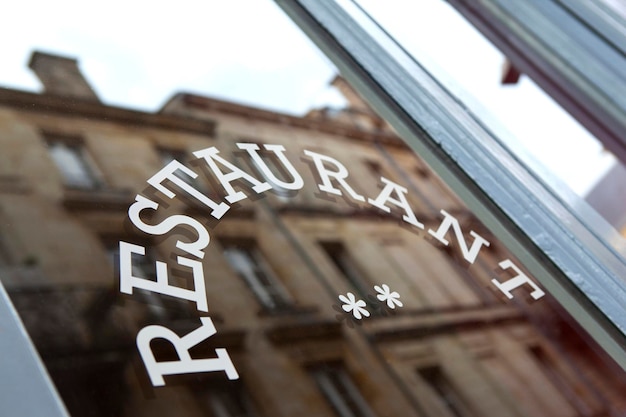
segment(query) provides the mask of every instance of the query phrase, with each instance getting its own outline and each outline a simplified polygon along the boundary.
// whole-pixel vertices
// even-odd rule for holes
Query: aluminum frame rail
[[[27,334],[25,329],[4,288],[0,282],[0,409],[2,415],[10,416],[33,417],[45,416],[56,417],[65,417],[69,416]]]
[[[473,212],[590,334],[622,368],[626,369],[626,265],[612,242],[618,242],[616,232],[582,201],[566,202],[533,174],[476,118],[360,9],[348,0],[325,1],[309,0],[275,0],[283,9],[335,64],[346,79],[394,128],[413,150],[423,158],[459,196]]]
[[[624,163],[626,163],[626,20],[601,1],[579,0],[526,0],[522,1],[500,0],[447,0],[450,4],[497,46],[518,70],[529,76],[578,120]]]

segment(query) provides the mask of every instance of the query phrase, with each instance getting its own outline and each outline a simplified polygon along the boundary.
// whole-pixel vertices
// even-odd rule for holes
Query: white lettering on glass
[[[229,379],[237,379],[238,375],[225,349],[216,349],[217,357],[208,359],[191,359],[189,349],[217,333],[210,317],[201,317],[202,326],[182,338],[165,327],[156,325],[143,328],[137,336],[137,345],[152,382],[156,386],[166,385],[162,376],[169,375],[202,372],[224,371]],[[202,262],[181,256],[177,256],[177,264],[192,269],[193,289],[182,288],[170,284],[167,263],[155,261],[156,278],[148,278],[140,270],[140,264],[133,265],[133,256],[146,256],[146,247],[120,241],[120,292],[132,295],[135,288],[195,302],[199,311],[208,312],[208,306]],[[143,232],[152,235],[164,235],[179,227],[191,227],[197,234],[198,238],[192,242],[177,241],[178,248],[199,259],[204,259],[204,251],[210,242],[210,235],[205,226],[194,218],[184,215],[171,215],[155,225],[146,224],[140,217],[143,210],[158,210],[159,204],[138,194],[134,203],[129,207],[128,216],[132,223]],[[268,182],[262,182],[220,157],[218,149],[211,147],[193,153],[196,157],[204,159],[217,179],[228,194],[225,198],[230,204],[247,198],[246,194],[233,188],[232,181],[244,180],[251,184],[252,190],[259,194],[273,188]],[[162,183],[167,180],[210,208],[212,216],[219,219],[231,208],[228,204],[211,200],[176,174],[175,171],[194,179],[199,175],[175,159],[150,178],[148,183],[169,198],[173,198],[177,195]],[[312,158],[321,182],[317,187],[323,192],[340,196],[345,192],[354,200],[365,202],[365,198],[357,193],[346,180],[350,174],[345,166],[332,157],[305,150],[304,154]],[[291,177],[291,183],[277,179],[259,153],[261,146],[250,143],[237,143],[238,148],[246,151],[258,169],[273,185],[288,190],[300,190],[304,185],[303,178],[285,156],[285,148],[281,145],[263,145],[265,150],[273,153]],[[450,244],[446,236],[452,227],[464,259],[472,265],[483,246],[491,246],[488,241],[473,231],[469,233],[474,239],[469,248],[457,219],[444,210],[440,210],[444,217],[438,229],[427,232],[446,246]],[[376,198],[367,198],[368,203],[388,213],[392,204],[404,210],[403,221],[423,229],[424,225],[418,221],[407,200],[408,189],[381,176],[384,187]],[[508,259],[499,263],[501,268],[514,270],[518,275],[502,283],[493,278],[492,283],[509,298],[513,298],[511,291],[524,285],[532,286],[531,296],[536,300],[545,295],[543,291]],[[149,342],[158,338],[165,339],[173,345],[179,357],[177,361],[156,361]],[[349,292],[348,297],[340,296],[346,312],[353,311],[355,318],[369,315],[362,302]],[[385,286],[375,287],[378,299],[392,309],[396,306],[402,307],[398,293]],[[229,170],[223,173],[222,168]]]
[[[143,222],[140,217],[141,211],[148,209],[157,210],[159,204],[140,195],[136,195],[136,201],[130,207],[128,211],[129,218],[135,226],[144,232],[153,235],[163,235],[169,232],[177,226],[187,225],[193,228],[198,234],[198,239],[194,242],[189,242],[177,241],[176,246],[182,250],[201,259],[205,256],[203,250],[207,247],[210,241],[210,237],[208,231],[200,222],[195,219],[185,215],[173,215],[167,218],[157,225],[149,225]]]
[[[321,180],[322,180],[322,184],[318,184],[318,188],[322,191],[336,195],[341,196],[343,192],[338,188],[334,188],[331,181],[331,177],[344,188],[353,199],[364,202],[365,198],[354,191],[345,180],[349,174],[347,169],[340,162],[333,158],[306,150],[304,150],[305,155],[312,157]],[[324,162],[334,165],[337,170],[335,171],[330,171],[325,167]]]
[[[405,196],[408,191],[407,188],[401,186],[381,176],[381,180],[385,185],[385,186],[376,199],[368,199],[368,202],[372,205],[379,208],[388,213],[392,210],[384,204],[388,202],[391,203],[405,210],[405,214],[402,218],[406,222],[423,229],[424,225],[418,221]],[[390,197],[393,192],[398,197],[396,198]]]
[[[225,198],[229,203],[234,203],[248,197],[241,191],[235,191],[230,183],[241,178],[252,184],[252,189],[259,194],[272,188],[270,184],[258,180],[224,159],[218,156],[219,150],[213,146],[193,153],[197,158],[204,158],[209,167],[228,194]],[[217,165],[216,161],[231,171],[225,174]]]
[[[222,348],[215,349],[216,358],[200,359],[192,359],[188,350],[217,333],[211,317],[201,317],[201,327],[182,337],[165,327],[157,325],[151,325],[144,328],[138,333],[136,343],[143,361],[147,369],[153,386],[164,386],[165,382],[163,376],[180,374],[213,372],[224,371],[230,380],[234,380],[240,378],[226,350]],[[160,337],[170,342],[176,350],[179,360],[157,362],[149,342]]]
[[[470,231],[470,235],[475,238],[469,250],[458,221],[458,220],[444,210],[439,211],[444,215],[444,219],[437,231],[435,233],[431,228],[428,232],[440,242],[447,246],[450,243],[444,237],[451,227],[453,228],[455,236],[456,237],[465,260],[472,264],[474,263],[482,246],[490,246],[490,243],[485,239],[473,231]]]
[[[171,199],[177,195],[174,192],[168,189],[162,184],[166,179],[175,184],[180,188],[199,201],[212,209],[211,215],[217,219],[219,219],[231,208],[224,202],[217,203],[212,200],[182,179],[175,175],[174,172],[181,171],[190,177],[195,179],[198,175],[186,166],[175,160],[173,160],[150,178],[147,182],[156,189]]]
[[[119,250],[120,256],[120,291],[127,294],[133,294],[133,288],[143,289],[178,298],[195,302],[198,310],[208,312],[208,304],[205,291],[205,286],[203,270],[201,262],[178,256],[177,261],[178,265],[185,266],[192,269],[194,289],[191,290],[170,285],[166,262],[156,261],[156,281],[133,275],[132,254],[145,256],[145,247],[121,241],[120,242]]]
[[[294,167],[284,155],[285,149],[282,145],[265,144],[264,149],[273,152],[281,163],[289,173],[293,179],[292,183],[288,183],[278,179],[272,172],[257,152],[260,148],[257,144],[251,143],[237,143],[238,149],[246,150],[256,166],[260,169],[265,178],[266,178],[273,184],[285,190],[298,190],[304,187],[304,181],[300,175]]]
[[[513,269],[518,275],[502,283],[492,278],[492,283],[511,300],[514,297],[511,291],[524,285],[529,285],[534,289],[530,294],[535,301],[546,294],[541,289],[510,260],[506,259],[498,264],[503,269]]]

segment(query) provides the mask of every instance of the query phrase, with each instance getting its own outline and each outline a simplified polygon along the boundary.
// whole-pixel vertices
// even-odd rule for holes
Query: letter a
[[[235,191],[230,183],[235,180],[239,179],[243,179],[252,184],[252,188],[257,194],[272,189],[271,185],[265,182],[261,182],[224,159],[218,156],[219,150],[213,146],[193,153],[197,158],[204,158],[209,167],[228,194],[225,198],[230,204],[244,199],[247,197],[242,191]],[[232,172],[224,174],[218,166],[217,161]]]
[[[257,151],[261,149],[257,144],[251,143],[237,143],[238,148],[247,151],[256,166],[271,183],[285,190],[300,190],[304,185],[303,179],[294,167],[284,155],[285,149],[282,145],[265,144],[264,147],[267,151],[273,152],[293,179],[292,183],[288,183],[278,179],[263,160]]]
[[[387,202],[393,203],[395,205],[404,209],[406,214],[402,217],[404,221],[418,227],[423,229],[424,225],[417,220],[414,213],[409,205],[405,195],[408,191],[407,189],[381,176],[381,181],[386,184],[382,191],[380,193],[378,197],[374,200],[370,198],[368,202],[372,205],[379,208],[388,213],[392,210],[384,204]],[[390,194],[394,191],[398,198],[399,199],[392,198]]]

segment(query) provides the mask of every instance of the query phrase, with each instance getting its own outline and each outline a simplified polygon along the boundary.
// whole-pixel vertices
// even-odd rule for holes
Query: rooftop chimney
[[[331,85],[338,89],[339,91],[344,97],[348,102],[350,108],[357,109],[365,112],[374,113],[370,107],[360,96],[347,82],[342,76],[337,76],[332,80]]]
[[[28,66],[33,70],[44,86],[44,93],[59,96],[76,98],[87,101],[100,102],[97,96],[78,68],[78,63],[76,59],[68,58],[36,51],[32,55]]]

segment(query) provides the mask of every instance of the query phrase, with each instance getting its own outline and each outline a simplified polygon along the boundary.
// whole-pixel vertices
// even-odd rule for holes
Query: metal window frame
[[[79,137],[59,135],[54,133],[44,132],[43,134],[48,147],[49,156],[53,161],[63,179],[63,183],[67,188],[74,189],[94,190],[102,187],[103,184],[102,175],[86,148],[84,141]],[[67,152],[75,161],[80,170],[80,175],[69,172],[55,154],[55,150],[58,146],[61,152]]]
[[[514,253],[524,265],[621,367],[626,369],[626,278],[626,264],[618,252],[625,253],[620,236],[594,211],[581,200],[571,196],[565,198],[555,192],[531,171],[489,130],[427,71],[408,54],[356,5],[348,0],[323,1],[309,0],[275,0],[278,4],[338,68],[342,75],[399,134],[413,151],[420,155],[506,247]]]
[[[575,117],[624,163],[626,163],[626,60],[626,20],[601,1],[575,0],[527,0],[523,1],[497,0],[446,0],[459,12],[497,46],[509,59],[516,69],[529,76]]]
[[[25,329],[4,288],[0,282],[0,371],[2,378],[0,385],[0,407],[4,414],[27,417],[45,416],[56,417],[69,417],[67,411],[51,381]]]

